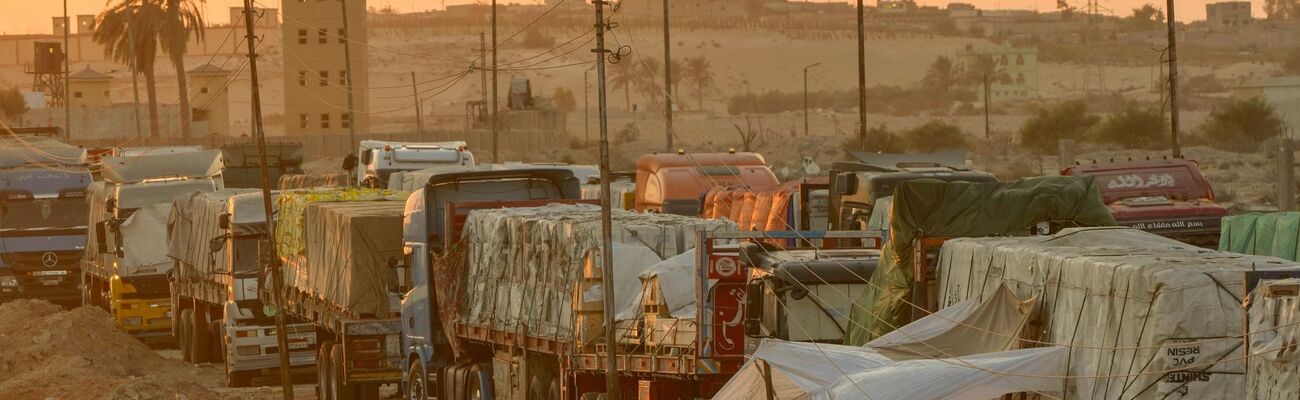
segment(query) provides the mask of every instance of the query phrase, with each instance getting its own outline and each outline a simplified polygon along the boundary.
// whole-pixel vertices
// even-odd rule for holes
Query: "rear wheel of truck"
[[[470,368],[468,375],[468,381],[467,388],[465,392],[466,396],[466,400],[483,400],[484,398],[483,389],[480,377],[482,369],[480,365],[476,365]],[[490,374],[488,381],[490,386],[491,379]]]
[[[192,340],[191,330],[193,317],[192,310],[188,309],[180,311],[180,335],[178,342],[178,346],[181,353],[181,357],[184,362],[193,362],[193,360],[190,343]]]
[[[409,400],[428,400],[429,394],[427,375],[423,363],[418,360],[412,360],[408,368],[407,383],[408,381],[406,398]]]
[[[191,310],[189,326],[190,334],[189,343],[192,362],[199,364],[209,362],[211,358],[210,354],[211,346],[210,342],[209,325],[205,315]]]
[[[605,400],[606,396],[605,393],[593,392],[589,392],[581,395],[579,400]]]
[[[341,345],[335,345],[331,350],[329,361],[331,370],[331,381],[330,385],[332,390],[331,400],[356,400],[355,386],[345,383],[345,368],[343,354],[343,349]]]
[[[224,362],[225,358],[224,349],[224,341],[223,322],[220,320],[215,320],[210,322],[208,331],[210,340],[208,341],[209,345],[209,356],[211,361],[215,363]]]
[[[561,396],[560,383],[558,378],[551,378],[548,387],[548,397],[544,397],[547,399],[554,400],[560,400]]]
[[[323,341],[318,346],[318,351],[316,359],[317,383],[317,396],[319,400],[333,400],[332,396],[332,388],[330,384],[332,380],[332,372],[330,358],[333,345],[332,341]]]

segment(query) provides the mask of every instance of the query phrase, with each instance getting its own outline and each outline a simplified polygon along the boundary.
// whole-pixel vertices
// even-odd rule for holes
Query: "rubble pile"
[[[205,388],[216,384],[210,374],[203,376],[198,369],[174,360],[164,359],[146,345],[115,327],[109,315],[99,308],[83,307],[68,311],[50,303],[38,300],[19,300],[0,305],[0,390],[8,398],[48,399],[108,399],[117,400],[140,399],[216,399],[220,397]]]

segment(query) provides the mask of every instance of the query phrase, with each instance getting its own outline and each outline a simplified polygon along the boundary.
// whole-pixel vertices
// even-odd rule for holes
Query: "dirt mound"
[[[163,359],[147,346],[115,327],[109,315],[101,309],[85,307],[67,311],[45,301],[20,300],[0,305],[0,391],[5,398],[24,399],[215,399],[219,397],[205,388],[216,384],[211,377],[201,376],[198,369],[174,360]]]

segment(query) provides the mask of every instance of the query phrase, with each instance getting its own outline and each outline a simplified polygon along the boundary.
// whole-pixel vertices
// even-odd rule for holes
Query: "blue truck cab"
[[[450,347],[449,333],[444,327],[438,303],[439,292],[452,282],[447,279],[435,278],[432,264],[442,252],[455,247],[461,225],[470,210],[494,208],[538,206],[557,200],[575,200],[581,198],[580,183],[570,170],[555,168],[524,168],[511,170],[454,172],[431,176],[425,185],[411,194],[407,201],[403,221],[404,260],[398,267],[402,272],[399,281],[408,286],[401,298],[403,360],[403,385],[405,392],[445,398],[443,394],[463,392],[462,384],[482,377],[472,372],[472,364],[458,362]],[[460,301],[454,298],[443,298],[442,301]],[[444,296],[456,296],[449,291]]]
[[[22,298],[41,299],[71,307],[80,303],[80,262],[86,245],[87,217],[85,210],[86,189],[93,179],[86,161],[86,151],[50,138],[38,136],[21,136],[16,134],[1,140],[0,157],[0,303]]]

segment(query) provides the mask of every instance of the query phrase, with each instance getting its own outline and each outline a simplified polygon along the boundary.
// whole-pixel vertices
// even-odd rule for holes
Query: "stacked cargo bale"
[[[1300,337],[1300,278],[1284,279],[1262,280],[1251,294],[1247,344],[1247,352],[1253,356],[1248,361],[1246,399],[1277,400],[1294,398],[1300,391],[1300,356],[1295,345]]]
[[[224,189],[214,192],[195,192],[174,198],[171,206],[169,219],[167,223],[167,240],[168,256],[177,261],[176,278],[179,283],[196,283],[195,287],[205,290],[218,291],[212,297],[223,297],[226,282],[230,280],[228,268],[220,261],[225,259],[225,253],[228,249],[224,246],[215,252],[208,246],[211,240],[222,237],[227,233],[219,224],[220,216],[226,213],[229,199],[237,195],[247,193],[261,193],[255,189]]]
[[[1064,389],[1067,399],[1115,398],[1136,399],[1160,399],[1164,398],[1201,399],[1238,398],[1244,391],[1244,351],[1240,337],[1243,327],[1244,272],[1260,270],[1300,270],[1295,263],[1275,258],[1209,251],[1133,229],[1123,228],[1067,229],[1054,236],[951,239],[945,243],[940,253],[939,296],[945,307],[971,298],[984,299],[1004,284],[1020,298],[1039,296],[1044,300],[1025,328],[1026,348],[1053,345],[1070,346],[1069,378]]]

